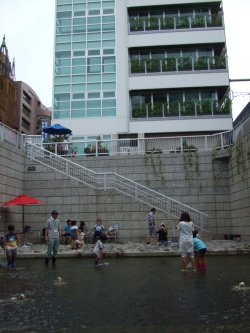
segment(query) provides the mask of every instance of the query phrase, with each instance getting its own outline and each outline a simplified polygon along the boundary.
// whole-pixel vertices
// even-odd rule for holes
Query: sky
[[[1,0],[0,9],[1,16],[0,23],[0,44],[4,35],[6,36],[6,42],[11,60],[15,57],[16,71],[16,80],[23,81],[32,87],[39,97],[44,105],[48,107],[52,106],[53,57],[54,47],[53,43],[54,35],[54,22],[55,0]],[[250,42],[249,38],[250,28],[250,21],[249,17],[250,9],[250,0],[224,0],[223,3],[227,43],[227,52],[229,64],[229,75],[230,79],[250,79]],[[231,89],[234,93],[233,106],[233,118],[235,119],[245,106],[250,100],[250,81],[238,83],[239,82],[231,83]],[[239,93],[248,93],[242,95]]]

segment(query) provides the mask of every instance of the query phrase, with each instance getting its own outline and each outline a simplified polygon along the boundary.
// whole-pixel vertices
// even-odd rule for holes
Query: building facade
[[[16,91],[17,91],[15,79],[15,70],[14,61],[12,65],[9,59],[8,51],[4,36],[0,49],[0,122],[1,122],[11,128],[15,127],[16,115]]]
[[[31,87],[27,84],[21,81],[17,81],[17,112],[16,121],[15,125],[21,133],[29,135],[42,135],[41,126],[44,121],[50,127],[51,119],[51,111],[43,105],[41,101],[37,95]]]
[[[210,134],[232,129],[231,102],[229,98],[229,78],[226,49],[226,42],[222,3],[221,0],[56,0],[54,91],[53,123],[59,122],[73,131],[75,139],[93,139],[100,135],[102,139],[186,135]]]

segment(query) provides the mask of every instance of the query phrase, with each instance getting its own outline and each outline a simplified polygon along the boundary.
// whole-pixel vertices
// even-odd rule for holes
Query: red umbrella
[[[24,194],[20,194],[20,195],[13,199],[3,204],[2,206],[5,206],[22,205],[23,209],[22,220],[23,231],[24,229],[24,205],[36,204],[40,204],[44,202],[43,201],[35,198],[30,197]]]

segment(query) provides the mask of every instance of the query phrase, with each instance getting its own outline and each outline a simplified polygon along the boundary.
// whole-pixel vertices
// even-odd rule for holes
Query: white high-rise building
[[[75,139],[93,139],[100,135],[102,139],[184,135],[210,134],[232,129],[231,103],[229,97],[229,77],[227,61],[225,32],[222,1],[215,0],[56,0],[55,54],[53,123],[58,123],[71,129]]]

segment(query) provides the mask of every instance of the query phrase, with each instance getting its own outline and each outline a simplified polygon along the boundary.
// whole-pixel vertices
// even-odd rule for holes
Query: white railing
[[[28,158],[59,172],[70,178],[74,179],[88,186],[98,190],[114,190],[125,195],[133,198],[137,201],[141,202],[157,209],[177,219],[183,211],[188,211],[195,225],[203,232],[209,232],[206,228],[208,221],[208,215],[204,214],[203,213],[162,194],[133,181],[118,174],[113,172],[99,173],[94,172],[80,165],[46,150],[45,150],[39,146],[26,142],[26,153]]]
[[[25,135],[23,135],[5,125],[1,123],[0,124],[0,141],[4,142],[14,147],[23,151],[24,149],[24,141]]]
[[[190,151],[204,151],[206,152],[211,151],[216,148],[225,148],[232,144],[233,144],[233,131],[228,131],[222,133],[204,136],[194,136],[172,137],[155,138],[127,139],[105,140],[85,140],[76,140],[68,142],[68,150],[65,152],[61,150],[62,143],[44,143],[43,145],[44,149],[56,154],[57,155],[63,155],[69,157],[109,156],[126,155],[137,155],[153,153],[176,153]]]

